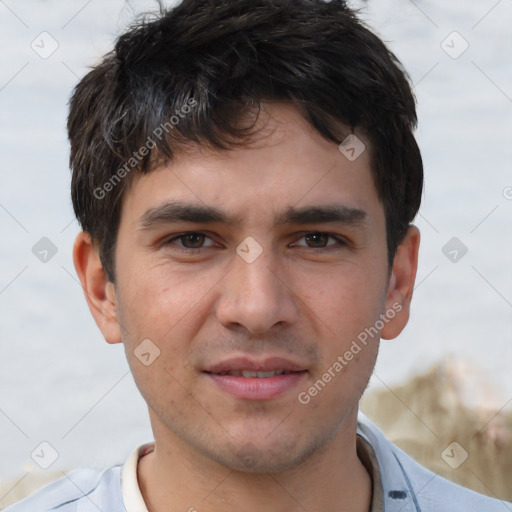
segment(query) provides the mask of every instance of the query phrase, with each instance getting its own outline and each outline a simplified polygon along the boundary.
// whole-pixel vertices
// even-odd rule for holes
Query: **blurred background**
[[[398,340],[384,341],[363,409],[390,437],[427,464],[430,459],[433,470],[488,494],[512,500],[510,413],[512,406],[512,142],[512,2],[508,0],[373,0],[348,2],[361,9],[361,16],[388,44],[409,72],[418,102],[419,127],[417,133],[425,164],[425,195],[416,223],[422,233],[418,276],[410,322]],[[65,128],[68,99],[75,84],[112,45],[117,35],[141,12],[155,9],[155,2],[112,0],[0,0],[0,231],[2,235],[0,264],[0,508],[59,470],[77,467],[102,467],[123,462],[134,447],[152,439],[146,407],[131,378],[122,346],[107,346],[91,318],[73,267],[70,250],[79,227],[73,217],[69,192],[68,148]],[[47,455],[48,470],[41,469],[35,461],[42,449]],[[499,470],[491,479],[486,473],[489,466]],[[481,453],[480,458],[470,467],[471,454]]]

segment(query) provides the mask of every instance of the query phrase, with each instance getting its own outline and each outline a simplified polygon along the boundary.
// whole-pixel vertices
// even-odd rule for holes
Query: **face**
[[[197,149],[181,153],[170,165],[135,179],[124,199],[116,249],[115,322],[99,324],[109,342],[122,341],[136,382],[149,407],[155,438],[177,443],[225,466],[252,471],[276,471],[296,466],[327,446],[328,442],[348,435],[348,424],[355,419],[359,399],[373,370],[381,331],[396,328],[400,309],[389,286],[384,211],[372,179],[368,149],[352,162],[334,145],[314,133],[293,107],[280,104],[266,105],[258,123],[265,126],[265,136],[249,147],[216,153]]]

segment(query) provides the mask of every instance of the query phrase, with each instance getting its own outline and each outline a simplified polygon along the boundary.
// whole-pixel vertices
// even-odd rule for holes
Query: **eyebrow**
[[[350,207],[343,205],[334,204],[332,205],[326,205],[297,208],[291,207],[286,210],[283,214],[275,218],[275,225],[292,224],[335,223],[344,225],[363,226],[367,225],[367,213],[361,209]]]
[[[212,206],[188,204],[178,201],[170,201],[148,210],[139,218],[140,229],[149,229],[157,225],[179,222],[204,223],[221,223],[230,227],[242,223],[243,217],[239,215],[230,215]],[[291,207],[281,214],[274,215],[274,225],[299,224],[333,223],[361,227],[366,227],[368,216],[366,212],[360,209],[338,204],[308,206],[299,208]]]
[[[231,226],[241,222],[241,217],[235,216],[231,216],[216,208],[211,206],[189,204],[178,201],[171,201],[162,204],[145,212],[140,219],[141,228],[146,229],[155,225],[176,222],[209,223],[222,223]]]

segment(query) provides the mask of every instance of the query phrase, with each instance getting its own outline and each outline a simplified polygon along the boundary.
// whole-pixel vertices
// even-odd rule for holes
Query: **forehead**
[[[273,220],[292,206],[299,207],[324,204],[338,204],[351,208],[363,209],[373,215],[381,207],[375,187],[370,165],[369,143],[363,135],[356,132],[360,145],[357,149],[365,148],[357,158],[350,159],[351,154],[340,150],[337,145],[321,137],[302,117],[295,107],[285,104],[263,104],[262,114],[258,117],[255,134],[250,144],[221,151],[198,146],[183,148],[170,163],[146,174],[135,176],[124,197],[122,217],[130,217],[131,223],[140,220],[151,209],[170,200],[177,200],[186,203],[219,208],[240,220],[245,219]]]

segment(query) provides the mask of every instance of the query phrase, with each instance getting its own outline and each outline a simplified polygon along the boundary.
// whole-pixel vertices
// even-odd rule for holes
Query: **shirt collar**
[[[358,434],[357,437],[357,453],[359,458],[369,474],[372,481],[372,490],[371,507],[370,512],[384,512],[384,495],[380,470],[377,458],[373,449],[366,439]]]
[[[134,449],[129,456],[122,468],[121,473],[121,484],[122,496],[126,512],[149,512],[143,498],[138,481],[137,472],[138,463],[140,458],[154,450],[154,443],[148,443]]]
[[[402,452],[387,439],[384,435],[366,416],[362,411],[359,411],[357,423],[357,434],[361,436],[369,443],[373,450],[377,459],[381,477],[384,496],[385,512],[422,512],[417,499],[416,493],[412,487],[410,480],[397,454]]]

